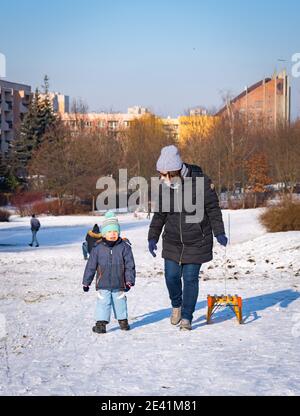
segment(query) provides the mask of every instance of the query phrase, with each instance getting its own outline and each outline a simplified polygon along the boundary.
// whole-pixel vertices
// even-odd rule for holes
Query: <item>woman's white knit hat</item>
[[[161,150],[161,154],[158,160],[156,165],[157,171],[162,172],[169,172],[181,170],[183,165],[183,162],[180,156],[179,151],[177,147],[173,145],[165,147]]]

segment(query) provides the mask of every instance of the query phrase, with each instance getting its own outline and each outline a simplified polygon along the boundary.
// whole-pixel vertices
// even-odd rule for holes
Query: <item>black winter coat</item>
[[[86,240],[88,247],[88,253],[91,254],[91,252],[96,243],[100,241],[102,237],[101,233],[96,233],[92,231],[89,231],[86,236]]]
[[[211,261],[213,257],[212,251],[213,245],[213,232],[215,236],[225,233],[222,215],[217,194],[210,178],[204,174],[201,168],[197,166],[185,164],[188,168],[188,172],[187,176],[193,178],[200,177],[204,177],[204,217],[201,223],[187,223],[185,220],[186,216],[192,215],[192,213],[187,213],[183,207],[182,212],[162,212],[160,203],[159,211],[154,214],[149,230],[148,237],[148,241],[152,239],[158,241],[164,227],[162,238],[163,242],[162,258],[172,260],[180,264],[202,264]],[[171,189],[170,193],[171,207],[174,206],[174,198],[178,198],[178,192],[184,192],[184,183],[180,189],[181,190]],[[193,186],[193,201],[195,201],[197,187]]]

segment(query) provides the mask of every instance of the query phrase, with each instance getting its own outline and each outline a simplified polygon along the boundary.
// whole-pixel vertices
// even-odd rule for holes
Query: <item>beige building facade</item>
[[[3,80],[0,80],[0,152],[5,156],[8,154],[11,143],[15,137],[16,131],[28,110],[31,99],[31,87],[27,85],[15,83]]]
[[[70,111],[70,100],[69,96],[62,94],[58,92],[49,92],[48,95],[52,105],[54,113],[63,114],[71,112]],[[45,99],[46,95],[44,94],[40,94],[42,100]]]

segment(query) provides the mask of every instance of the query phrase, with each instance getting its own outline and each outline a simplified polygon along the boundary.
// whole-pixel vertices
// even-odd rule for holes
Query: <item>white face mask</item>
[[[181,182],[180,178],[173,178],[171,182],[169,179],[163,177],[161,180],[163,184],[167,186],[172,189],[179,189]]]

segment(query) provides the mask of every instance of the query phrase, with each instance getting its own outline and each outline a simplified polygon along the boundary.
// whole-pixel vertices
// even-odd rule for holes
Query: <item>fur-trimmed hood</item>
[[[97,239],[101,239],[102,238],[102,234],[100,233],[96,233],[91,230],[89,232],[88,230],[88,235],[93,238]]]

